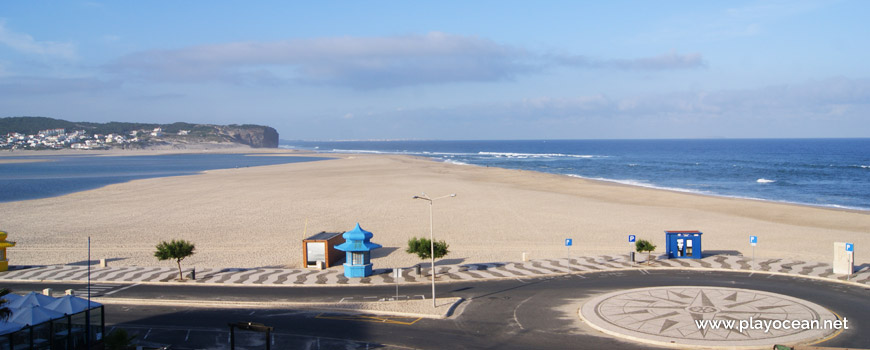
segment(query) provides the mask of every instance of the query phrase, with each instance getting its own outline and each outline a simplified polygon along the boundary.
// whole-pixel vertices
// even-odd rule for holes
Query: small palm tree
[[[195,247],[193,243],[183,240],[173,240],[170,242],[163,241],[156,246],[156,250],[154,254],[160,261],[172,259],[175,259],[179,270],[179,280],[184,280],[181,267],[181,260],[194,254]]]
[[[650,242],[646,240],[637,240],[635,245],[637,253],[638,252],[642,252],[646,251],[648,254],[647,264],[649,265],[651,260],[651,252],[655,250],[656,246]]]
[[[7,301],[4,297],[12,292],[8,289],[3,287],[0,291],[0,320],[5,321],[9,319],[12,315],[12,310],[8,308],[7,304],[8,300]]]

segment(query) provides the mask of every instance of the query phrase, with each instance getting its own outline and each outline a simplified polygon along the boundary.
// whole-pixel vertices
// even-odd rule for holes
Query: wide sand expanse
[[[451,252],[441,263],[503,262],[520,260],[524,251],[532,258],[567,257],[564,238],[575,239],[570,255],[624,254],[629,251],[628,234],[651,240],[664,253],[664,230],[702,230],[704,251],[750,255],[749,235],[759,235],[756,257],[832,262],[834,241],[856,243],[856,266],[870,262],[863,252],[870,248],[870,213],[845,211],[749,200],[712,197],[634,187],[533,172],[450,164],[402,156],[376,155],[346,155],[332,160],[237,169],[216,170],[197,175],[139,180],[53,198],[0,203],[0,226],[18,246],[7,250],[11,265],[83,263],[87,257],[87,236],[92,238],[92,258],[108,258],[112,266],[175,266],[170,262],[158,262],[153,256],[154,246],[162,240],[185,239],[196,243],[196,254],[183,262],[186,267],[302,267],[302,238],[323,231],[346,231],[357,223],[374,234],[373,241],[385,247],[373,253],[375,268],[410,266],[420,261],[403,251],[410,236],[429,236],[429,203],[411,198],[424,192],[434,197],[455,193],[456,197],[437,200],[434,206],[434,228],[436,239],[448,241]]]

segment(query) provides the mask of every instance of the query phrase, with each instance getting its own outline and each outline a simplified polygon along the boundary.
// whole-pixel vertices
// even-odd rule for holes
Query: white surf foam
[[[761,178],[760,178],[755,181],[758,183],[773,183],[777,181],[768,179]]]
[[[585,179],[608,182],[616,183],[633,186],[664,190],[687,193],[699,194],[712,195],[712,193],[704,191],[681,188],[670,187],[662,186],[658,186],[642,180],[634,180],[630,179],[626,180],[609,179],[605,178],[587,177],[582,176],[574,174],[567,174],[567,176]]]
[[[470,164],[463,162],[450,159],[445,159],[444,162],[447,163],[458,165],[470,165]]]
[[[514,158],[554,158],[558,157],[591,159],[592,158],[604,158],[607,156],[589,155],[577,155],[571,154],[549,153],[524,153],[502,152],[478,152],[479,155],[483,155],[499,157]]]
[[[754,197],[722,194],[706,191],[693,190],[682,188],[677,188],[653,185],[645,181],[633,180],[617,180],[611,179],[586,177],[574,174],[566,174],[567,176],[584,179],[616,183],[647,188],[687,193],[729,198],[751,200],[765,202],[782,203],[814,207],[866,211],[870,211],[870,208],[866,207],[847,206],[832,204],[809,203],[793,201],[765,199]]]

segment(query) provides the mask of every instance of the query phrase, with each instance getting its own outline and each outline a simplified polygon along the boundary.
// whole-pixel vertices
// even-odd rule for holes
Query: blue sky
[[[275,127],[283,139],[528,139],[769,137],[870,137],[870,27],[866,20],[870,1],[567,1],[563,2],[493,1],[423,3],[403,1],[338,2],[148,1],[133,2],[65,1],[0,1],[0,116],[44,116],[77,121],[111,121],[263,124]]]

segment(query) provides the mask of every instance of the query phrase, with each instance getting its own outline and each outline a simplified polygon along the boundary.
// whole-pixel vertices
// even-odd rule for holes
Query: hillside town
[[[89,135],[85,130],[76,130],[69,132],[62,128],[41,130],[36,134],[27,135],[15,132],[7,133],[5,138],[0,138],[0,149],[18,150],[22,149],[62,149],[66,148],[75,149],[106,149],[114,147],[124,147],[128,145],[139,143],[144,138],[161,137],[165,134],[161,127],[150,130],[141,130],[131,131],[125,134],[115,133]],[[187,135],[189,130],[180,130],[177,135]]]

